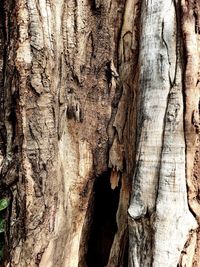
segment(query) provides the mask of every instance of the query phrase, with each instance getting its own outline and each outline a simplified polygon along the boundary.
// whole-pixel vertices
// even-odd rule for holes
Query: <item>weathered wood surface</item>
[[[7,266],[34,267],[61,267],[92,266],[93,260],[88,260],[93,240],[91,236],[94,228],[99,226],[94,212],[97,192],[105,191],[109,182],[117,205],[117,212],[113,215],[117,230],[111,234],[109,220],[102,221],[102,233],[109,230],[108,234],[99,234],[99,240],[96,245],[97,255],[102,249],[102,263],[95,263],[96,267],[106,265],[108,267],[131,266],[180,267],[198,266],[200,259],[199,224],[199,95],[199,1],[134,0],[56,1],[11,0],[0,2],[0,145],[2,161],[1,170],[1,189],[8,194],[11,200],[6,240],[7,250]],[[129,249],[127,245],[128,240],[129,227]],[[132,180],[132,194],[130,198]]]
[[[114,187],[121,187],[117,214],[115,218],[118,228],[106,252],[108,266],[119,266],[123,264],[128,237],[127,226],[127,213],[130,191],[130,179],[133,166],[133,154],[132,145],[134,141],[133,112],[135,99],[133,79],[135,48],[131,49],[132,44],[131,35],[133,25],[123,19],[126,2],[108,1],[46,1],[20,0],[18,1],[5,1],[0,13],[4,15],[3,34],[6,39],[4,47],[4,99],[6,136],[7,140],[2,169],[2,188],[8,188],[11,200],[10,221],[7,231],[7,252],[9,266],[38,266],[43,267],[58,266],[88,266],[86,261],[88,246],[89,228],[93,220],[91,213],[93,208],[91,203],[94,198],[94,180],[108,172],[107,180],[117,177]],[[121,37],[121,26],[124,20],[123,34]]]
[[[139,109],[137,123],[137,141],[136,164],[133,180],[133,195],[129,209],[129,213],[134,222],[130,222],[130,245],[132,252],[130,256],[130,266],[177,266],[178,262],[182,266],[192,266],[195,261],[194,253],[195,249],[197,222],[193,215],[198,216],[197,207],[195,184],[192,177],[196,148],[196,143],[198,139],[199,109],[198,64],[199,60],[198,51],[198,33],[195,29],[196,24],[194,11],[198,13],[197,4],[183,1],[182,5],[177,1],[143,1],[141,12],[141,27],[139,65]],[[188,203],[188,197],[190,206],[195,214],[190,213]],[[185,244],[187,245],[180,260],[180,256]],[[187,197],[186,179],[189,191]]]

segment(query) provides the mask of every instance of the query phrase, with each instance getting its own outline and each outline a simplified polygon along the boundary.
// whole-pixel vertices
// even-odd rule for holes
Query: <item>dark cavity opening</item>
[[[109,256],[114,237],[117,231],[116,215],[118,207],[120,190],[120,186],[113,190],[111,189],[110,180],[110,171],[104,172],[101,176],[96,179],[94,186],[94,203],[91,228],[88,244],[88,250],[86,258],[87,264],[88,267],[103,267],[107,265],[109,258]]]

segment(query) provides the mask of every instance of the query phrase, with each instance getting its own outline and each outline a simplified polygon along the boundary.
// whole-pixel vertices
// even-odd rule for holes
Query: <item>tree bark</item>
[[[4,266],[38,267],[95,267],[146,266],[161,267],[187,267],[198,266],[200,261],[199,198],[200,157],[199,152],[199,101],[200,97],[199,84],[199,1],[133,0],[85,0],[81,1],[67,0],[9,0],[0,2],[0,115],[1,191],[9,197],[10,205],[8,210],[5,237],[5,257]]]

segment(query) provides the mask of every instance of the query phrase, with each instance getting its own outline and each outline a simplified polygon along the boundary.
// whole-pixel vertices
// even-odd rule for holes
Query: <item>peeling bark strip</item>
[[[8,194],[11,201],[6,228],[5,266],[15,267],[94,267],[151,266],[155,267],[198,266],[200,259],[199,227],[196,231],[199,215],[199,131],[199,1],[133,0],[85,0],[81,1],[67,0],[30,0],[6,1],[0,0],[0,142],[1,172],[0,189]],[[132,181],[132,196],[130,201],[131,183]],[[188,188],[188,197],[186,187],[186,179]]]

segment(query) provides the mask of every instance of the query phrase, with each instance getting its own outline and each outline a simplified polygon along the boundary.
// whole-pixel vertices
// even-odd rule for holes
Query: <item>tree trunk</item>
[[[200,93],[199,87],[200,59],[199,15],[200,5],[198,1],[173,0],[142,0],[85,0],[79,1],[67,0],[1,0],[0,5],[0,108],[1,192],[9,197],[10,203],[8,210],[5,237],[5,255],[4,266],[38,267],[126,267],[145,267],[149,266],[158,267],[198,267],[200,260],[200,232],[198,226],[200,222],[199,183],[200,174],[199,125]]]

